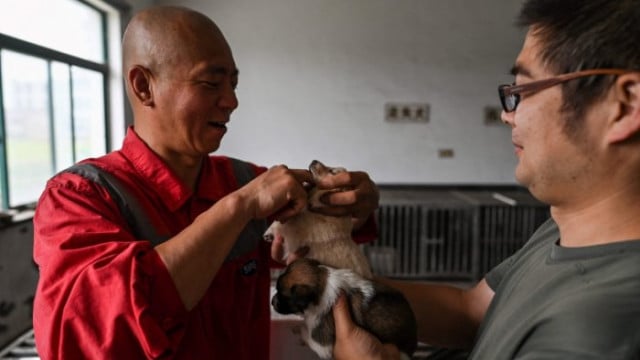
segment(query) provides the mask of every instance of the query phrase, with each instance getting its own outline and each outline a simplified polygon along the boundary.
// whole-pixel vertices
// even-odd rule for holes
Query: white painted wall
[[[219,153],[242,158],[266,165],[281,163],[304,168],[314,158],[329,164],[365,170],[380,184],[514,184],[513,169],[515,163],[509,129],[504,125],[484,126],[484,106],[499,106],[497,84],[513,81],[508,72],[520,48],[524,32],[513,25],[521,1],[503,0],[229,0],[162,0],[155,3],[188,6],[206,13],[218,23],[230,43],[241,72],[238,94],[240,102]],[[388,102],[427,102],[431,104],[431,121],[426,124],[392,124],[384,121],[384,105]],[[440,159],[437,150],[450,147],[455,153],[454,158]]]

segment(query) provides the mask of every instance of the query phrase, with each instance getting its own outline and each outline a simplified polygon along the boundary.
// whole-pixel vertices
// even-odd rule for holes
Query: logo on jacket
[[[255,274],[257,271],[257,260],[255,259],[251,259],[242,266],[241,270],[240,270],[242,275],[247,276]]]

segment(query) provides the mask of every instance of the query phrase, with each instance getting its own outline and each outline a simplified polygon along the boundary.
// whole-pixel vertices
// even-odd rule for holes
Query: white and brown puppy
[[[382,343],[394,343],[406,359],[410,359],[417,346],[417,325],[415,316],[408,302],[400,292],[377,282],[363,278],[349,269],[337,269],[323,265],[313,259],[301,258],[291,263],[279,277],[276,286],[277,291],[272,300],[272,305],[277,312],[283,314],[301,314],[304,319],[302,338],[314,352],[324,359],[332,358],[335,339],[335,329],[332,308],[341,292],[347,296],[348,301],[353,320],[356,324],[379,338]]]
[[[284,223],[274,221],[264,234],[265,240],[270,241],[277,236],[283,236],[285,256],[306,245],[309,250],[305,257],[317,260],[321,263],[336,268],[345,268],[350,269],[367,278],[372,278],[371,267],[365,255],[359,247],[353,240],[351,235],[353,226],[351,218],[347,216],[342,217],[328,216],[306,209]],[[319,161],[315,160],[310,163],[309,169],[315,181],[347,170],[340,167],[328,167]],[[309,207],[318,208],[326,206],[319,200],[324,193],[340,190],[323,190],[313,187],[309,193]]]

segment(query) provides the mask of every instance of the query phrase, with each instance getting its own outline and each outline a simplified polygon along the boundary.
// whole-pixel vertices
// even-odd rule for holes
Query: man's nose
[[[239,103],[237,96],[233,87],[228,87],[230,88],[225,89],[224,93],[223,93],[218,102],[218,106],[225,109],[234,110],[238,107]]]
[[[514,127],[514,117],[515,111],[513,112],[509,112],[509,113],[503,110],[501,113],[501,119],[503,123],[512,127]]]

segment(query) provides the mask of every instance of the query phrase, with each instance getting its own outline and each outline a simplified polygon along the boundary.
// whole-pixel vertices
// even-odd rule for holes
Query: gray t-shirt
[[[640,359],[640,240],[636,240],[577,248],[560,247],[558,243],[559,234],[556,224],[550,220],[539,228],[529,241],[519,251],[492,270],[485,278],[495,294],[479,332],[477,341],[470,359],[504,359]]]

